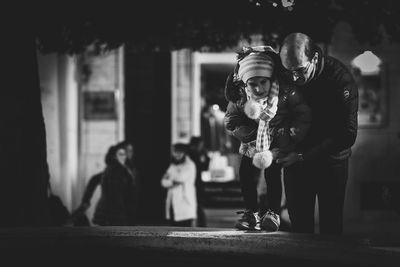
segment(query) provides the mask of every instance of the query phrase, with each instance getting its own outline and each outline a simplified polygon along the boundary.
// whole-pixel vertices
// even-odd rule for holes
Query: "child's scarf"
[[[267,168],[271,165],[272,161],[272,154],[269,149],[272,142],[272,129],[269,128],[269,123],[275,115],[277,111],[278,98],[279,88],[276,84],[273,84],[270,91],[269,96],[260,103],[249,99],[248,100],[245,106],[245,112],[250,118],[259,119],[259,121],[256,142],[256,153],[253,158],[253,164],[257,167],[261,169]],[[262,119],[260,119],[261,115]]]

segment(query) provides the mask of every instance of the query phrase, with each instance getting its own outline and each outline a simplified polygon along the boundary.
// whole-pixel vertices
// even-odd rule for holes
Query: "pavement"
[[[312,266],[399,266],[400,260],[400,243],[398,237],[392,236],[391,247],[371,242],[373,240],[360,237],[336,237],[313,234],[298,234],[287,232],[261,232],[241,231],[231,228],[188,228],[157,226],[135,226],[133,227],[70,227],[6,228],[0,229],[0,258],[2,262],[12,261],[14,266],[26,266],[30,265],[41,266],[75,266],[79,263],[85,266],[126,266],[127,261],[133,266],[171,265],[176,266],[250,266],[254,264],[289,266],[297,266],[301,265]]]

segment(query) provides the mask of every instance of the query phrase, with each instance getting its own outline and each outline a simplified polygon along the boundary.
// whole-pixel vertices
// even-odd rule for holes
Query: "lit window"
[[[354,58],[351,63],[352,63],[353,67],[360,69],[362,75],[374,75],[379,74],[380,70],[380,65],[382,62],[380,58],[370,51],[366,51]]]

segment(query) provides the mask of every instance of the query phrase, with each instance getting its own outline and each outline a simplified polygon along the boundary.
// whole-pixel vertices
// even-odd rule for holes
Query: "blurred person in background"
[[[196,165],[190,158],[188,155],[188,145],[183,143],[176,143],[172,145],[171,158],[171,162],[161,180],[161,186],[167,189],[167,193],[165,201],[165,217],[171,226],[175,226],[190,227],[194,226],[194,222],[197,217],[197,205],[195,181],[196,181]]]
[[[74,226],[90,226],[90,221],[86,214],[87,211],[91,205],[91,200],[97,187],[101,185],[102,179],[107,168],[112,160],[112,152],[113,146],[110,146],[107,151],[104,160],[106,167],[101,171],[93,175],[89,180],[86,187],[80,204],[76,210],[71,214],[71,218],[70,220]],[[125,163],[132,175],[134,179],[134,191],[135,199],[133,203],[134,207],[131,215],[130,224],[136,224],[138,200],[139,198],[139,190],[137,184],[137,173],[134,158],[134,152],[133,145],[127,141],[123,141],[119,144],[125,148],[127,157]]]
[[[126,165],[127,154],[126,151],[125,144],[122,142],[111,147],[106,156],[107,166],[101,179],[101,195],[96,207],[93,219],[93,223],[96,225],[107,226],[117,226],[132,225],[135,211],[135,178],[130,170]]]
[[[202,179],[202,172],[208,170],[210,161],[210,158],[205,147],[205,143],[201,136],[192,136],[189,143],[189,156],[196,165],[196,180],[195,184],[196,188],[197,204],[197,215],[196,226],[201,227],[207,227],[207,220],[206,215],[204,210],[205,196],[205,185]]]

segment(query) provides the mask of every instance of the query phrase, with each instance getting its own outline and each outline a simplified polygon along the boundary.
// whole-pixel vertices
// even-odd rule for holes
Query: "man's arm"
[[[101,172],[91,177],[85,189],[84,195],[83,195],[81,204],[82,208],[87,209],[90,205],[91,199],[93,195],[95,190],[96,190],[97,186],[101,184],[101,180],[104,174],[104,171]]]
[[[169,188],[173,186],[173,183],[171,177],[172,167],[171,164],[163,175],[161,181],[161,186],[165,188]]]

